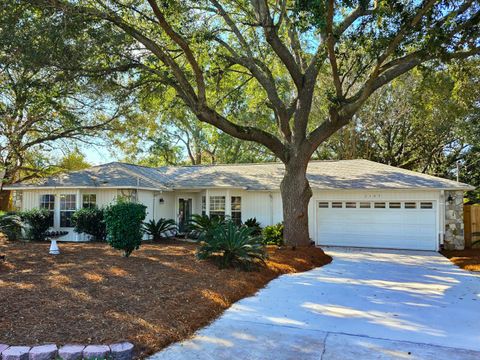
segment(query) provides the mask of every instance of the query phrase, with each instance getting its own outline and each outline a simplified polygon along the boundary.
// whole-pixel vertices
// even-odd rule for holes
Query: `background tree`
[[[320,1],[316,0],[282,1],[257,0],[245,1],[214,0],[158,2],[154,0],[141,1],[133,0],[34,0],[44,9],[56,11],[51,17],[68,22],[81,16],[101,27],[116,29],[115,37],[126,43],[124,53],[141,72],[138,76],[158,94],[172,89],[201,122],[209,124],[238,139],[256,142],[266,147],[285,164],[285,174],[281,184],[286,242],[291,245],[309,243],[308,224],[308,203],[312,194],[306,175],[308,162],[315,150],[335,132],[347,125],[371,95],[378,89],[421,64],[439,60],[461,59],[479,53],[478,36],[479,4],[475,1],[426,0],[422,1]],[[309,118],[315,89],[322,92],[328,116],[315,123]],[[319,73],[329,75],[324,87],[316,88]],[[105,59],[111,59],[107,50]]]
[[[139,128],[138,123],[128,122],[121,130],[117,129],[109,134],[116,149],[121,149],[125,156],[126,161],[148,166],[175,165],[193,165],[223,163],[249,163],[267,161],[273,161],[274,157],[269,151],[257,143],[243,141],[229,136],[211,125],[196,121],[195,116],[177,98],[170,101],[164,101],[159,105],[154,105],[151,100],[147,102],[143,99],[141,110],[143,115],[141,122],[143,126]]]
[[[76,169],[86,166],[78,156],[74,159],[72,153],[57,165],[58,157],[49,152],[74,141],[85,142],[109,127],[111,123],[120,119],[126,114],[126,102],[121,106],[108,92],[108,79],[95,82],[91,76],[87,83],[77,67],[74,73],[60,66],[70,66],[72,61],[66,59],[73,53],[81,55],[80,49],[86,46],[85,40],[71,29],[63,28],[62,24],[42,17],[42,13],[26,5],[21,5],[4,3],[0,9],[1,24],[0,29],[0,172],[2,176],[0,180],[0,209],[7,209],[10,193],[2,189],[4,185],[27,180],[57,171],[62,168],[71,169],[74,161]],[[120,96],[118,89],[114,96]]]
[[[449,178],[456,179],[457,162],[460,162],[460,178],[473,185],[479,186],[478,177],[480,166],[474,166],[474,161],[480,157],[478,146],[480,142],[479,120],[480,110],[480,69],[478,60],[471,60],[460,64],[454,63],[445,68],[425,69],[421,71],[414,71],[399,78],[383,88],[373,95],[356,115],[353,122],[333,136],[316,150],[315,157],[321,159],[343,159],[364,158],[412,170]]]

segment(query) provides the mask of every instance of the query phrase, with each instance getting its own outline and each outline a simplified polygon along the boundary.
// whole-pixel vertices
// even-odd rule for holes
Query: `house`
[[[6,188],[14,191],[17,207],[23,210],[40,207],[49,209],[53,213],[52,228],[70,231],[64,240],[77,241],[87,240],[84,235],[73,232],[71,216],[76,209],[92,205],[105,206],[120,196],[142,203],[147,207],[147,219],[173,218],[182,228],[191,214],[226,215],[238,223],[255,216],[262,226],[282,222],[282,202],[279,188],[284,172],[283,163],[182,166],[152,168],[116,162],[106,164],[49,178],[35,184],[19,183]],[[463,191],[472,190],[472,186],[445,179],[364,160],[343,160],[339,161],[311,161],[308,168],[308,178],[314,194],[309,205],[309,229],[312,239],[319,245],[330,245],[429,250],[437,250],[441,247],[460,249],[464,247],[463,226]]]

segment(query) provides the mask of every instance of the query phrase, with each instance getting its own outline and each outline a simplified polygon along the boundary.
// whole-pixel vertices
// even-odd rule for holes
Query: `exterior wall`
[[[46,189],[44,190],[23,190],[21,210],[28,210],[40,207],[40,196],[46,194],[51,194],[55,195],[55,206],[54,225],[53,230],[60,230],[69,231],[69,234],[59,239],[62,241],[88,241],[89,239],[88,235],[75,233],[72,228],[60,227],[59,218],[60,220],[60,195],[67,194],[76,194],[77,209],[81,208],[82,204],[82,198],[83,194],[96,194],[96,203],[98,207],[106,206],[112,203],[118,197],[118,191],[115,189]],[[146,221],[154,218],[155,214],[154,210],[156,206],[154,199],[155,193],[153,191],[143,190],[138,190],[137,194],[139,202],[147,206],[146,213],[147,211]]]
[[[153,216],[157,222],[160,218],[175,219],[175,194],[172,192],[155,192],[154,207],[154,211]]]
[[[450,250],[461,250],[465,248],[463,211],[463,191],[445,191],[445,220],[444,224],[445,228],[444,247]],[[447,201],[450,196],[453,201]]]
[[[240,196],[242,200],[241,207],[242,222],[255,216],[263,227],[283,221],[283,213],[281,196],[279,191],[251,191],[239,189],[206,189],[201,191],[184,191],[166,192],[142,190],[138,191],[138,201],[147,206],[147,215],[146,220],[164,218],[178,220],[178,198],[192,198],[193,213],[200,214],[202,195],[207,197],[207,215],[209,212],[209,196],[226,196],[226,216],[231,215],[230,200],[232,196]],[[445,241],[445,247],[458,249],[464,247],[463,227],[463,195],[461,191],[454,192],[429,190],[314,190],[309,206],[309,229],[312,239],[316,239],[316,205],[318,200],[350,200],[354,201],[369,200],[393,201],[398,200],[435,200],[438,217],[438,238]],[[117,196],[117,189],[60,189],[48,190],[33,190],[23,191],[22,210],[38,207],[41,194],[56,194],[55,200],[56,220],[55,229],[60,229],[58,225],[59,213],[59,194],[77,194],[77,208],[81,208],[82,194],[97,194],[97,206],[105,206],[114,201]],[[71,232],[63,240],[76,241],[82,241],[89,240],[84,236],[73,232],[71,228],[66,228]],[[450,194],[456,199],[451,204],[446,200]]]
[[[146,206],[146,216],[145,221],[148,221],[154,219],[154,193],[153,191],[143,190],[139,190],[137,193],[138,202]]]
[[[27,190],[23,191],[21,210],[28,210],[40,207],[40,195],[51,194],[55,195],[55,204],[54,225],[53,230],[60,230],[69,231],[69,234],[59,239],[62,241],[88,241],[89,239],[88,235],[75,233],[72,228],[68,228],[60,227],[59,218],[60,220],[60,195],[67,194],[76,194],[77,209],[81,208],[82,204],[82,194],[95,194],[98,207],[108,205],[113,201],[117,195],[117,191],[113,189],[104,189],[100,190],[96,189],[88,190],[90,189],[46,189],[44,190]]]

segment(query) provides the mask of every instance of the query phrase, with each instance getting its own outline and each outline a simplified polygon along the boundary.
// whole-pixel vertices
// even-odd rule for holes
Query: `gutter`
[[[6,186],[2,189],[9,190],[47,190],[70,189],[92,189],[99,190],[106,189],[104,190],[111,189],[133,189],[153,191],[173,191],[169,188],[162,188],[164,189],[156,188],[143,187],[131,186]]]

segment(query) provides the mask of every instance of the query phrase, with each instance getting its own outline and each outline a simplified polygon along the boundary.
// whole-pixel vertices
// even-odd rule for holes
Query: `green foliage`
[[[144,223],[143,226],[144,232],[152,238],[152,240],[157,241],[161,240],[163,238],[167,237],[170,232],[174,232],[177,228],[175,221],[171,219],[160,218],[156,223],[153,219],[149,221]]]
[[[62,159],[50,150],[70,147],[76,138],[85,141],[90,136],[96,136],[114,125],[112,114],[117,118],[131,110],[123,111],[113,98],[118,95],[119,88],[113,95],[109,90],[109,77],[106,73],[101,76],[89,76],[83,71],[72,73],[73,68],[91,69],[88,63],[90,59],[96,59],[95,54],[101,46],[108,47],[119,38],[109,40],[104,36],[106,29],[92,28],[79,31],[80,18],[68,19],[56,17],[47,8],[35,9],[29,1],[3,1],[0,7],[0,94],[0,156],[1,170],[5,171],[3,178],[5,185],[58,172],[62,170],[80,169],[88,165],[78,152],[69,154]],[[98,39],[92,42],[89,36]],[[128,97],[122,95],[122,102]]]
[[[193,238],[197,238],[202,237],[209,236],[208,234],[214,229],[225,222],[225,220],[217,216],[213,216],[193,214],[187,226],[189,232],[189,236]]]
[[[254,218],[250,218],[248,219],[244,222],[244,226],[246,226],[252,229],[252,235],[254,236],[258,236],[262,234],[262,229],[260,224],[255,217]]]
[[[124,201],[120,201],[115,204],[110,205],[105,208],[104,212],[107,234],[107,241],[113,248],[124,251],[124,256],[127,257],[135,250],[139,248],[141,243],[143,234],[142,225],[146,215],[146,206],[137,203]]]
[[[238,227],[231,221],[226,221],[225,223],[219,224],[208,233],[208,237],[204,236],[201,237],[202,241],[201,245],[197,252],[198,259],[214,259],[220,268],[234,267],[238,267],[249,271],[253,266],[264,263],[267,256],[261,237],[256,236],[252,236],[252,229],[244,226]]]
[[[105,241],[106,237],[106,227],[104,219],[104,210],[96,207],[91,208],[83,208],[76,211],[74,213],[72,216],[72,220],[75,226],[74,231],[80,233],[84,233],[92,236],[94,241]]]
[[[24,225],[21,218],[18,214],[10,213],[0,212],[0,233],[3,233],[10,241],[14,241],[20,238],[22,234],[22,230]]]
[[[92,166],[91,164],[86,161],[85,156],[77,147],[75,150],[67,153],[61,158],[56,166],[63,171],[76,171],[86,169]]]
[[[460,161],[460,181],[480,188],[480,104],[478,100],[480,96],[480,61],[476,58],[460,63],[451,63],[443,68],[415,70],[398,78],[374,93],[357,114],[355,121],[334,135],[317,150],[314,158],[323,159],[348,159],[363,158],[411,170],[448,178],[456,179],[456,162]],[[466,193],[470,203],[480,202],[480,189]]]
[[[276,223],[278,224],[267,226],[265,227],[262,232],[263,238],[264,243],[268,245],[275,245],[282,246],[284,241],[283,234],[284,225],[281,223]]]
[[[26,235],[28,239],[35,241],[44,241],[46,238],[46,233],[50,227],[52,215],[47,209],[40,209],[37,208],[29,210],[20,213],[21,219],[25,222],[27,226],[26,231]]]

